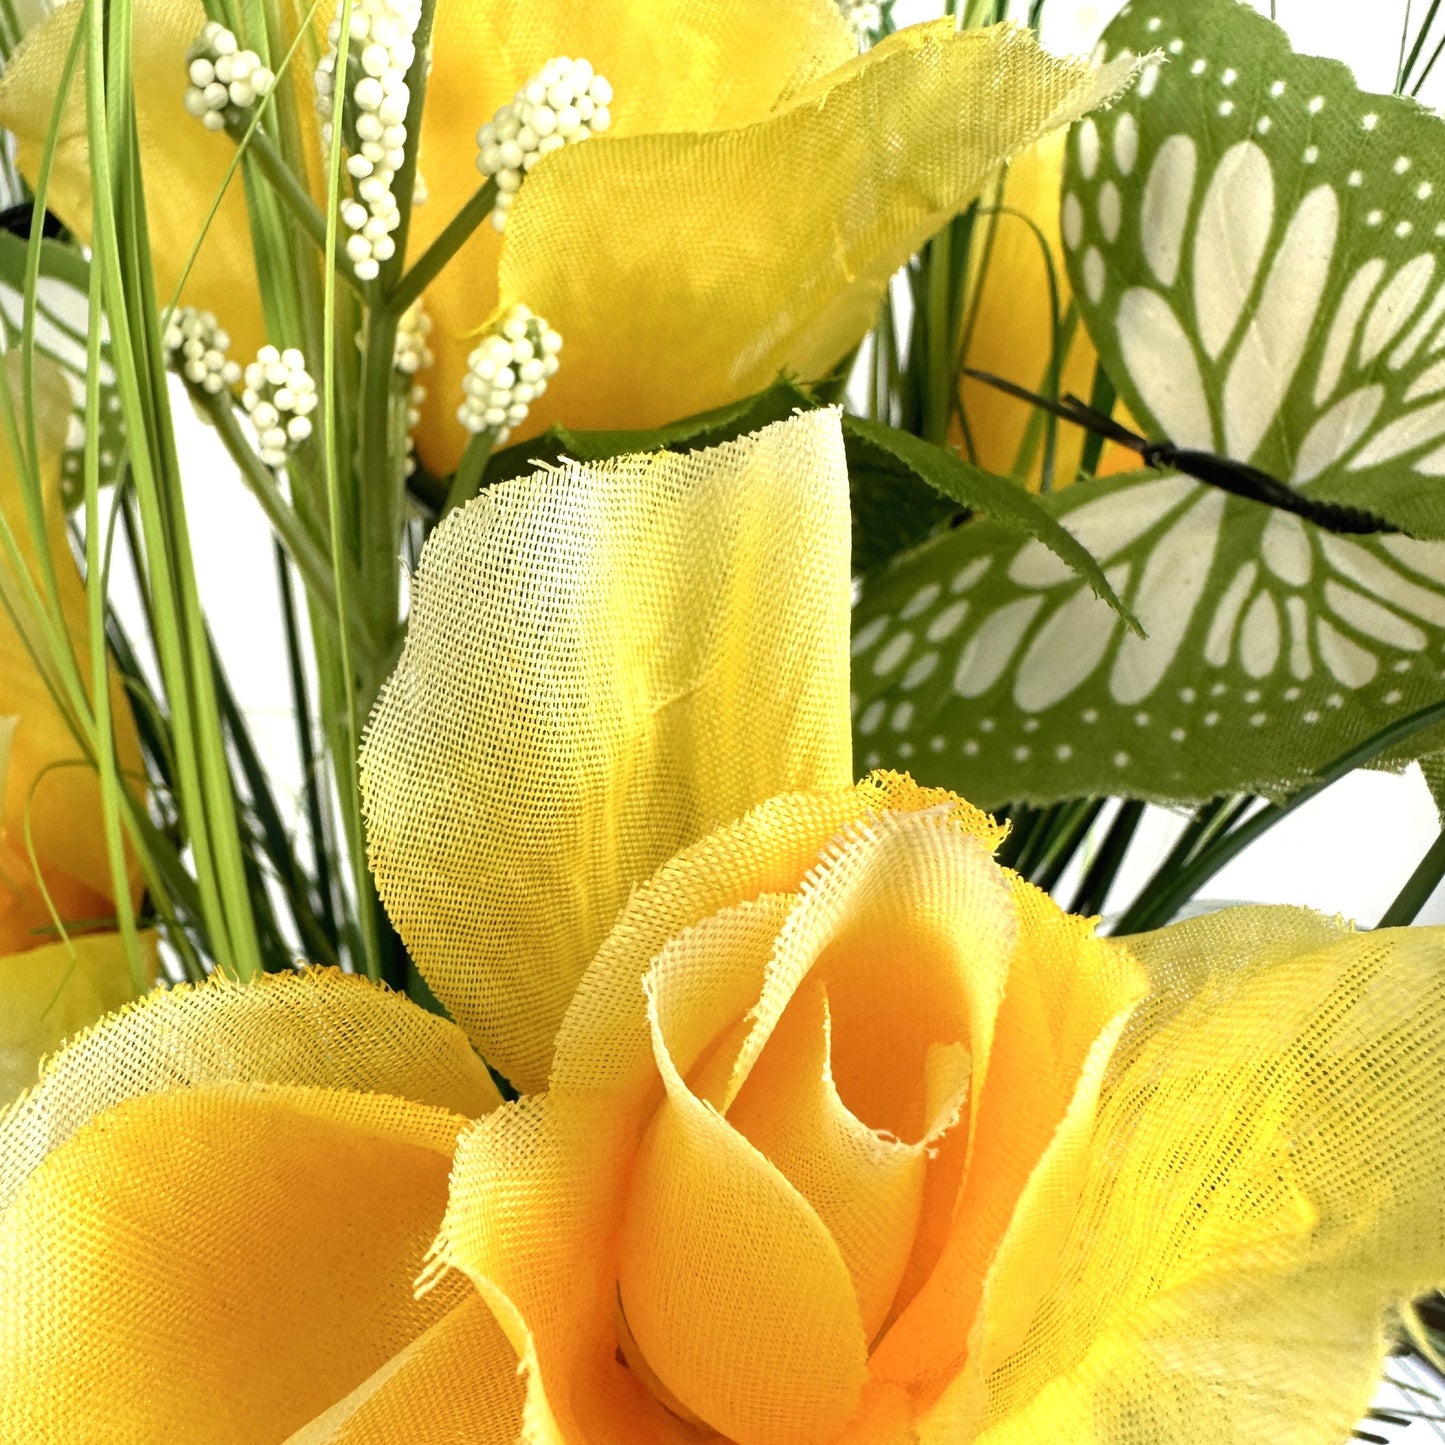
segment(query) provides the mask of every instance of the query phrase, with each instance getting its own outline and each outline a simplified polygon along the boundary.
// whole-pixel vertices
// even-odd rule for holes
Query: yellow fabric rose
[[[7,1101],[36,1078],[38,1060],[70,1034],[124,1003],[134,994],[124,948],[115,932],[77,934],[71,945],[56,939],[53,920],[89,928],[115,916],[112,876],[102,830],[98,782],[17,625],[18,580],[0,558],[0,594],[12,605],[0,609],[0,866],[0,1101]],[[71,411],[71,395],[57,369],[42,359],[37,362],[34,391],[38,448],[37,469],[45,487],[47,535],[64,625],[83,669],[88,669],[89,637],[84,586],[72,558],[60,494],[62,448]],[[40,587],[40,570],[11,446],[0,436],[0,509],[24,556],[33,584]],[[139,742],[119,678],[113,680],[111,698],[120,767],[134,777],[142,776]],[[17,415],[22,414],[20,355],[9,354],[0,383],[9,389]],[[140,871],[132,869],[133,901],[140,901]],[[154,978],[153,941],[147,941],[148,967]]]
[[[953,20],[907,28],[859,59],[852,33],[830,0],[438,0],[419,156],[430,199],[415,210],[410,245],[413,257],[443,229],[478,186],[476,132],[552,55],[586,56],[615,89],[609,134],[549,156],[527,177],[501,235],[481,226],[427,291],[435,356],[416,440],[422,459],[438,472],[453,468],[467,438],[455,415],[474,335],[499,308],[522,302],[546,318],[565,338],[561,369],[521,435],[559,419],[574,427],[645,428],[720,405],[766,387],[783,369],[811,380],[826,373],[868,330],[889,275],[975,193],[1004,158],[1113,95],[1131,71],[1128,59],[1101,71],[1046,55],[1021,28],[957,31]],[[184,51],[205,20],[200,0],[136,0],[133,71],[158,293],[169,297],[233,154],[233,143],[183,115]],[[182,296],[221,318],[243,361],[263,340],[244,203],[238,184],[226,196]],[[78,11],[64,6],[19,49],[0,89],[0,122],[17,133],[20,165],[33,181]],[[49,204],[82,237],[88,235],[90,200],[83,94],[77,85],[62,120]]]
[[[1042,139],[1010,164],[996,201],[991,242],[978,244],[979,270],[965,365],[1003,378],[1039,394],[1049,395],[1051,362],[1056,340],[1067,343],[1056,384],[1058,396],[1091,397],[1098,357],[1081,320],[1075,315],[1071,335],[1066,326],[1072,303],[1061,230],[1060,203],[1067,131],[1059,131]],[[1041,428],[1045,419],[1038,409],[978,379],[963,377],[958,397],[968,431],[956,421],[950,440],[988,470],[1005,476],[1014,472],[1031,427]],[[1071,484],[1077,477],[1087,433],[1070,423],[1058,422],[1053,467],[1054,488]],[[1110,441],[1101,450],[1096,475],[1109,475],[1138,468],[1138,456]],[[1024,476],[1037,489],[1043,474],[1043,439],[1039,432]],[[1135,425],[1121,402],[1114,410],[1126,426]]]
[[[444,1022],[359,980],[321,972],[155,995],[67,1048],[0,1123],[0,1434],[27,1441],[369,1442],[681,1445],[701,1439],[872,1445],[1095,1441],[1120,1445],[1276,1438],[1335,1445],[1363,1411],[1384,1355],[1383,1309],[1445,1276],[1440,1044],[1445,1035],[1445,932],[1422,928],[1365,934],[1299,909],[1237,909],[1126,942],[1103,939],[990,859],[1000,830],[965,802],[891,774],[850,782],[847,715],[848,485],[837,415],[823,411],[707,452],[564,467],[500,485],[440,526],[421,561],[406,651],[373,716],[363,760],[377,882],[419,965],[460,1023]],[[509,1071],[525,1095],[500,1105],[472,1043]]]

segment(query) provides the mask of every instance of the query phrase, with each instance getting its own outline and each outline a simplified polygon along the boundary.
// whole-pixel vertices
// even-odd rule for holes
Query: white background
[[[193,420],[183,396],[176,397],[197,566],[221,655],[282,798],[290,801],[293,820],[299,775],[268,526],[211,432]],[[1305,903],[1372,926],[1440,830],[1437,813],[1417,769],[1402,776],[1357,773],[1303,808],[1215,878],[1208,891],[1216,899]],[[1365,87],[1386,91],[1393,85],[1406,0],[1372,0],[1368,6],[1343,0],[1277,0],[1277,19],[1291,31],[1297,48],[1350,60]],[[1087,51],[1121,0],[1106,5],[1048,0],[1044,40],[1056,50]],[[1109,906],[1119,907],[1165,854],[1182,821],[1162,809],[1149,814]],[[938,0],[901,0],[895,13],[901,22],[938,14]],[[1434,897],[1420,921],[1445,921],[1444,890]],[[1444,73],[1432,77],[1430,102],[1440,104]],[[1269,0],[1258,0],[1258,8],[1269,14]]]

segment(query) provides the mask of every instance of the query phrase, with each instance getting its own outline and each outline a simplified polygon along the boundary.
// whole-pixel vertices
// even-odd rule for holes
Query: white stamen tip
[[[502,231],[509,202],[539,158],[554,150],[604,132],[610,127],[611,117],[607,107],[613,96],[612,86],[583,58],[555,57],[521,87],[508,105],[504,105],[478,132],[478,171],[496,181],[498,196],[490,219],[495,229]]]
[[[494,431],[496,444],[502,444],[527,415],[531,402],[544,392],[548,378],[556,373],[563,338],[524,305],[514,305],[493,326],[468,357],[468,371],[463,380],[463,399],[456,414],[463,427],[472,434]]]

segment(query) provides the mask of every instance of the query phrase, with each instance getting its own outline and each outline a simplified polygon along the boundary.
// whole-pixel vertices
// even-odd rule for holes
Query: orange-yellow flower
[[[8,608],[0,611],[0,882],[0,1102],[35,1080],[39,1060],[70,1034],[125,1002],[133,992],[122,941],[116,932],[79,932],[69,944],[56,939],[53,918],[83,930],[114,917],[113,882],[103,836],[97,779]],[[71,404],[64,380],[43,361],[35,379],[39,475],[46,486],[47,535],[66,632],[83,668],[88,668],[88,630],[84,587],[72,559],[59,492],[62,447]],[[9,444],[0,437],[0,510],[26,557],[34,584],[40,586],[40,572],[23,502],[19,474]],[[119,681],[111,690],[120,765],[134,776],[141,771],[139,743]],[[17,581],[0,559],[0,593],[18,602]],[[0,382],[10,388],[18,413],[21,394],[18,366],[11,365]]]
[[[655,425],[753,393],[787,370],[806,379],[824,375],[867,331],[889,275],[980,188],[1002,159],[1117,91],[1129,64],[1099,72],[1045,55],[1019,28],[957,32],[951,20],[906,29],[862,57],[833,0],[439,0],[419,155],[430,199],[414,213],[412,255],[437,234],[478,186],[476,132],[553,55],[587,56],[615,89],[609,135],[547,156],[522,186],[503,235],[481,226],[427,292],[436,358],[416,442],[425,462],[449,471],[467,438],[455,415],[474,335],[499,308],[526,303],[565,338],[561,370],[526,424],[620,429]],[[144,0],[136,6],[133,71],[158,292],[168,297],[231,158],[233,144],[182,114],[183,52],[205,19],[199,0]],[[182,299],[219,316],[243,360],[262,340],[250,240],[240,188],[233,185],[200,252]],[[34,177],[77,12],[63,7],[17,53],[0,94],[0,121],[17,133],[21,166]],[[82,96],[77,89],[63,119],[51,182],[51,206],[83,237],[89,232],[89,177]]]
[[[63,1051],[0,1128],[0,1435],[28,1441],[367,1442],[831,1442],[835,1445],[1343,1439],[1364,1407],[1384,1355],[1383,1310],[1445,1275],[1439,1044],[1445,1029],[1445,934],[1434,928],[1365,933],[1299,909],[1236,909],[1125,942],[1107,940],[991,861],[998,828],[962,801],[887,773],[851,782],[847,696],[849,526],[841,431],[833,413],[810,413],[710,452],[564,467],[500,485],[438,528],[419,568],[407,649],[374,714],[363,761],[373,868],[395,921],[455,1025],[357,980],[322,972],[154,996]],[[500,1105],[473,1043],[524,1090]]]

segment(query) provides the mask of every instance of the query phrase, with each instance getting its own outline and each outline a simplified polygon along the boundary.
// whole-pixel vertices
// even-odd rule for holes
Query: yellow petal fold
[[[996,1445],[1055,1438],[1103,1444],[1126,1435],[1202,1444],[1223,1439],[1333,1440],[1346,1437],[1368,1403],[1382,1361],[1384,1309],[1445,1278],[1445,1086],[1438,1064],[1445,1028],[1445,929],[1415,928],[1353,935],[1296,909],[1235,909],[1130,941],[1155,986],[1128,1026],[1106,1079],[1080,1200],[1061,1244],[1035,1259],[1044,1285],[1032,1325],[988,1378],[984,1441]],[[945,1395],[923,1439],[953,1441],[960,1426]]]
[[[849,1268],[828,1226],[784,1175],[712,1108],[692,1094],[671,1059],[655,1007],[652,1041],[667,1095],[632,1163],[630,1191],[620,1245],[618,1291],[629,1329],[650,1369],[689,1411],[739,1445],[824,1445],[858,1408],[866,1378],[866,1337]]]
[[[1013,877],[1012,900],[1017,930],[987,1073],[975,1086],[975,1128],[969,1138],[947,1137],[933,1166],[916,1246],[899,1295],[899,1313],[872,1357],[874,1375],[908,1387],[920,1400],[932,1400],[968,1361],[971,1368],[1026,1326],[1042,1285],[1036,1260],[1049,1254],[1070,1217],[1066,1202],[1082,1188],[1080,1172],[1093,1132],[1099,1089],[1111,1049],[1146,986],[1142,971],[1123,945],[1095,937],[1093,921],[1066,915],[1045,893]],[[977,1316],[986,1297],[992,1302],[985,1332]],[[1035,1209],[1030,1192],[1050,1201],[1046,1209]]]
[[[487,1057],[524,1091],[545,1083],[554,1037],[579,980],[631,889],[674,854],[766,798],[800,789],[847,786],[852,771],[848,716],[849,543],[846,465],[837,413],[806,414],[707,452],[627,457],[586,469],[574,464],[500,485],[440,526],[422,555],[405,649],[371,719],[361,761],[371,867],[394,922],[429,983]]]
[[[45,1158],[91,1119],[128,1098],[220,1081],[316,1086],[390,1094],[469,1117],[484,1114],[499,1102],[495,1085],[458,1027],[399,996],[339,970],[310,970],[300,974],[264,975],[243,985],[214,974],[204,984],[159,991],[101,1022],[48,1061],[38,1085],[0,1116],[0,1212]]]
[[[38,1082],[40,1060],[55,1051],[64,1040],[132,999],[132,984],[123,940],[117,932],[76,935],[68,943],[60,942],[0,957],[0,1105],[6,1104],[24,1089]],[[149,981],[153,982],[157,971],[156,934],[141,934],[142,957]]]
[[[205,218],[221,188],[236,147],[227,135],[209,131],[184,112],[185,54],[207,19],[201,0],[141,0],[135,6],[130,72],[134,95],[151,252],[159,301],[168,303]],[[250,357],[265,339],[242,179],[238,175],[227,189],[182,293],[182,303],[214,312],[230,335],[238,357]],[[35,183],[71,40],[85,13],[83,6],[61,6],[30,33],[7,65],[0,91],[0,124],[17,135],[19,168]],[[93,213],[82,50],[60,124],[46,204],[84,241],[89,242]]]
[[[1129,65],[1098,71],[1048,56],[1017,28],[960,31],[945,21],[907,29],[820,80],[754,124],[675,134],[622,134],[559,151],[529,177],[509,214],[499,265],[501,304],[523,302],[547,317],[565,338],[561,369],[528,424],[539,427],[556,418],[578,427],[646,427],[760,390],[785,369],[809,378],[824,375],[867,331],[888,278],[918,245],[967,202],[1006,157],[1115,93]],[[459,394],[461,353],[444,350],[433,378],[440,398]],[[485,303],[474,299],[465,311],[444,307],[443,327],[458,335],[486,321]],[[423,454],[444,466],[464,439],[439,427],[423,441]]]
[[[91,922],[113,915],[113,879],[103,834],[98,780],[35,660],[36,651],[48,669],[48,650],[40,631],[20,633],[9,607],[0,608],[0,715],[16,718],[10,738],[8,775],[0,775],[4,804],[0,820],[0,952],[32,947],[49,940],[31,930],[54,927],[27,848],[27,826],[42,879],[64,921]],[[57,366],[37,356],[32,391],[37,437],[36,473],[41,484],[46,538],[34,538],[28,523],[20,473],[7,439],[0,434],[0,509],[17,542],[34,586],[44,599],[39,548],[47,545],[54,570],[62,626],[83,677],[90,676],[88,615],[85,588],[73,557],[60,492],[62,455],[72,411],[71,393]],[[132,781],[143,776],[140,748],[127,697],[118,677],[112,673],[110,700],[120,769]],[[19,350],[6,355],[0,384],[7,387],[17,418],[24,417],[24,387]],[[0,556],[0,592],[13,607],[21,602],[20,583]],[[136,898],[140,878],[132,867]]]
[[[355,1387],[458,1303],[469,1287],[457,1279],[417,1301],[411,1287],[444,1207],[453,1143],[465,1120],[442,1109],[394,1097],[326,1089],[214,1083],[129,1099],[95,1118],[45,1160],[0,1219],[0,1437],[42,1445],[88,1439],[142,1445],[169,1438],[197,1445],[247,1445],[284,1438]]]
[[[525,1392],[517,1355],[481,1295],[472,1293],[392,1358],[352,1392],[287,1439],[288,1445],[431,1445],[514,1445],[520,1429]]]

